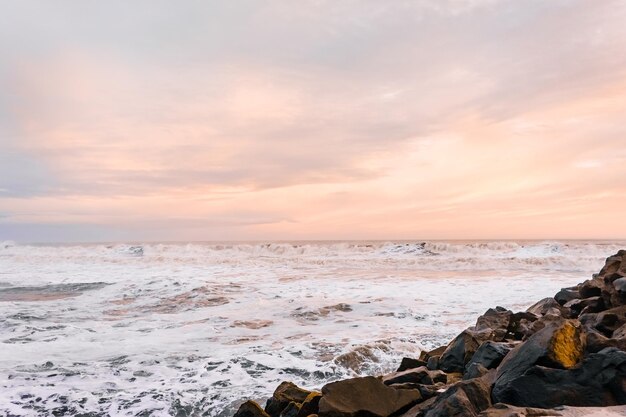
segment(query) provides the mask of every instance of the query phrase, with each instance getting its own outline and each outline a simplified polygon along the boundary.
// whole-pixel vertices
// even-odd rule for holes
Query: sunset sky
[[[337,1],[154,1],[66,1],[0,0],[0,240],[33,241],[381,239],[626,238],[626,1],[513,0]]]

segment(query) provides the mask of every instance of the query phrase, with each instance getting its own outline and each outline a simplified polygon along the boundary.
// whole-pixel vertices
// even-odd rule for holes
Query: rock
[[[423,417],[425,412],[432,407],[436,400],[436,397],[432,397],[424,401],[415,405],[407,411],[398,417]]]
[[[437,395],[445,390],[446,386],[446,383],[440,382],[432,384],[405,383],[399,384],[394,384],[390,386],[396,389],[407,389],[418,390],[422,396],[422,400],[425,400]]]
[[[585,309],[585,314],[599,312],[603,310],[605,306],[603,298],[599,296],[595,296],[584,299],[575,299],[570,301],[566,303],[564,307],[569,308],[571,312],[571,317],[578,317]]]
[[[503,402],[521,405],[511,401],[511,386],[535,364],[569,369],[579,363],[582,358],[585,344],[584,336],[579,321],[561,319],[557,322],[550,323],[544,328],[534,334],[523,343],[515,348],[507,355],[498,368],[495,383],[492,394],[494,402]]]
[[[513,314],[509,327],[509,334],[513,339],[517,340],[521,340],[526,337],[530,336],[532,333],[533,323],[537,321],[539,317],[531,313],[527,312],[519,312]]]
[[[241,405],[233,417],[269,417],[269,415],[263,410],[259,404],[253,401],[248,400]]]
[[[440,356],[432,356],[428,358],[427,367],[427,369],[431,370],[435,370],[438,369]]]
[[[396,372],[401,372],[406,370],[420,367],[428,365],[427,364],[427,362],[417,359],[410,358],[404,357],[402,360],[400,365]]]
[[[482,342],[488,339],[492,332],[490,329],[486,329],[481,332],[474,331],[470,329],[466,329],[451,342],[439,360],[438,368],[446,372],[463,372],[466,365],[474,354]]]
[[[486,367],[479,363],[471,363],[466,367],[466,371],[463,375],[463,380],[467,380],[471,379],[478,378],[484,375],[489,371]]]
[[[297,417],[299,413],[301,408],[301,404],[292,401],[286,406],[280,414],[280,417]]]
[[[459,382],[455,384],[437,397],[431,408],[424,413],[424,417],[448,417],[453,416],[474,417],[491,406],[490,393],[491,385],[495,371],[491,371],[483,377]]]
[[[420,355],[419,360],[426,361],[426,362],[432,357],[440,357],[443,353],[446,350],[447,346],[441,346],[427,352],[421,352]]]
[[[364,377],[339,381],[327,384],[322,389],[322,397],[319,403],[319,417],[358,417],[362,416],[375,417],[385,417],[402,413],[410,408],[422,399],[418,390],[395,389],[387,386],[380,380],[374,377]]]
[[[322,397],[322,394],[318,392],[311,392],[303,402],[297,415],[297,417],[306,417],[313,414],[317,414],[319,410],[319,403]]]
[[[272,417],[280,417],[282,411],[292,402],[299,404],[303,403],[311,393],[310,391],[302,389],[290,382],[285,381],[278,386],[270,399],[266,402],[265,412]]]
[[[423,366],[422,367],[411,369],[405,371],[392,373],[383,377],[383,383],[387,385],[405,383],[431,384],[439,382],[445,383],[447,380],[447,376],[444,372],[437,370],[429,370]]]
[[[580,293],[577,286],[572,288],[563,288],[553,297],[561,306],[572,300],[581,298]]]
[[[550,314],[567,318],[569,315],[568,309],[562,306],[552,297],[548,297],[541,300],[537,302],[527,309],[526,311],[537,316],[542,316]]]
[[[552,408],[563,405],[580,406],[606,406],[622,404],[626,404],[626,352],[613,348],[609,348],[590,355],[579,366],[569,369],[556,369],[538,365],[534,365],[521,374],[509,381],[505,388],[498,387],[498,380],[492,394],[493,400],[519,406],[546,408]]]
[[[606,336],[611,337],[614,331],[621,327],[622,325],[626,324],[626,305],[616,307],[602,312],[597,315],[595,320],[594,327]]]
[[[475,363],[483,366],[487,369],[491,369],[497,367],[512,348],[508,343],[500,343],[491,341],[483,342],[469,361],[468,366]]]
[[[587,331],[587,338],[586,351],[591,353],[595,353],[600,351],[606,348],[612,347],[617,348],[621,350],[626,350],[626,338],[622,337],[613,337],[609,338],[598,332],[594,330],[590,330],[592,331]]]
[[[482,331],[489,330],[492,334],[486,337],[489,339],[497,341],[503,341],[508,332],[510,322],[513,315],[511,311],[507,310],[502,307],[497,307],[494,309],[488,309],[483,315],[478,318],[474,329],[477,331]]]
[[[581,298],[587,298],[597,296],[602,296],[602,290],[603,286],[600,280],[596,279],[591,279],[593,280],[588,280],[582,283],[579,290]]]

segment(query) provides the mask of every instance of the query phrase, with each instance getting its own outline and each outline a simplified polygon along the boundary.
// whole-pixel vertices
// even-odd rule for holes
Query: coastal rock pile
[[[244,402],[234,417],[495,417],[583,415],[569,407],[605,407],[599,415],[626,415],[626,407],[611,407],[626,404],[626,250],[622,250],[609,258],[598,275],[574,287],[561,289],[554,297],[541,300],[523,312],[513,312],[501,307],[490,309],[477,319],[476,325],[463,331],[447,345],[421,354],[419,358],[405,358],[397,371],[388,375],[348,379],[327,384],[318,392],[304,390],[289,382],[282,382],[264,408],[252,401]]]

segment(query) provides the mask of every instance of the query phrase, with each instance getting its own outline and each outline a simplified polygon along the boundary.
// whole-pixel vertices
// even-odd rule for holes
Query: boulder
[[[313,414],[317,414],[319,411],[319,403],[321,399],[322,394],[318,392],[313,392],[309,394],[302,404],[296,417],[306,417]]]
[[[418,390],[396,389],[385,385],[380,379],[373,377],[363,377],[339,381],[327,384],[322,389],[322,397],[319,403],[319,417],[357,417],[361,416],[376,417],[385,417],[398,414],[406,411],[422,399]]]
[[[579,363],[583,356],[585,344],[584,334],[578,321],[561,319],[558,321],[550,323],[529,338],[523,343],[512,350],[504,359],[498,368],[495,383],[492,394],[494,402],[506,402],[516,405],[520,405],[510,401],[510,386],[535,365],[541,365],[568,369]]]
[[[605,308],[605,304],[603,298],[600,296],[596,296],[583,299],[575,299],[568,302],[563,306],[567,308],[571,311],[571,317],[578,317],[584,310],[584,314],[600,312]]]
[[[536,316],[542,316],[550,314],[567,318],[569,316],[569,312],[567,308],[562,306],[552,297],[548,297],[541,300],[537,302],[527,309],[526,312],[533,314]]]
[[[532,330],[533,323],[539,319],[539,317],[531,313],[527,312],[518,312],[513,314],[509,327],[509,335],[512,339],[517,340],[521,340],[531,334]]]
[[[462,379],[467,380],[481,377],[490,371],[486,367],[479,363],[470,363],[467,367]]]
[[[491,369],[497,367],[512,348],[508,343],[488,341],[482,343],[469,361],[468,366],[472,364],[479,364],[483,366],[487,369]]]
[[[593,324],[593,327],[608,337],[611,337],[614,331],[626,324],[626,305],[623,305],[598,313]]]
[[[447,374],[438,370],[429,370],[424,366],[420,366],[422,367],[407,370],[405,371],[392,373],[384,376],[383,379],[383,383],[387,385],[405,383],[432,384],[437,382],[441,382],[445,383],[447,380]]]
[[[281,410],[280,417],[297,417],[299,414],[301,409],[301,405],[302,404],[291,401],[282,411]]]
[[[241,405],[233,417],[270,417],[261,407],[258,403],[254,402],[255,401],[248,400]]]
[[[272,417],[280,417],[282,411],[292,402],[300,405],[311,393],[311,391],[305,390],[298,387],[293,383],[285,381],[278,386],[270,399],[269,398],[266,404],[265,411]]]
[[[424,413],[424,417],[448,417],[453,416],[474,417],[491,406],[490,391],[495,371],[492,371],[487,374],[479,378],[458,382],[449,388],[443,393],[438,396],[432,406]]]
[[[401,363],[396,372],[401,372],[406,370],[420,367],[428,365],[427,364],[427,362],[418,359],[403,357]]]
[[[432,357],[440,357],[443,353],[446,350],[447,346],[441,346],[427,352],[421,352],[420,355],[419,360],[421,360],[427,362]]]
[[[439,360],[438,368],[446,372],[463,372],[466,365],[474,354],[482,342],[488,340],[492,333],[491,329],[485,329],[482,331],[475,331],[471,329],[466,329],[451,342]]]
[[[513,315],[512,311],[507,310],[502,307],[497,307],[494,309],[489,309],[481,316],[477,320],[474,330],[479,331],[490,331],[492,334],[486,337],[491,340],[500,341],[504,340],[508,332],[511,319]]]
[[[427,365],[427,369],[431,370],[435,370],[438,369],[440,356],[432,356],[428,358]]]
[[[563,288],[553,297],[561,306],[572,300],[581,298],[580,293],[577,286],[570,288]]]
[[[498,386],[498,380],[492,394],[494,400],[518,406],[546,408],[552,408],[563,405],[580,406],[606,406],[622,404],[626,404],[626,352],[613,348],[609,348],[588,356],[579,366],[569,369],[557,369],[539,365],[535,365],[508,382],[504,388]]]
[[[480,413],[478,417],[533,417],[556,416],[562,416],[561,412],[554,410],[525,407],[518,407],[507,404],[497,403],[490,408]]]

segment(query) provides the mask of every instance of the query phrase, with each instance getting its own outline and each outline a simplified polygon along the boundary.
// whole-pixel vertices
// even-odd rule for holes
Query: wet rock
[[[424,417],[448,417],[453,416],[474,417],[491,406],[490,389],[495,371],[492,371],[482,377],[456,383],[451,387],[437,397],[431,408],[425,412]]]
[[[416,390],[397,389],[386,386],[379,378],[369,377],[364,377],[338,381],[325,385],[322,389],[322,397],[319,403],[319,417],[357,417],[361,416],[376,417],[385,417],[402,413],[421,400],[421,394]]]
[[[447,380],[447,376],[444,372],[437,370],[429,370],[423,366],[422,367],[411,369],[405,371],[392,373],[383,377],[383,383],[387,385],[405,383],[432,384],[437,382],[441,382],[445,383]]]
[[[434,370],[438,369],[440,356],[433,356],[429,358],[427,364],[427,369],[432,370]]]
[[[569,312],[567,308],[562,306],[552,297],[548,297],[541,300],[537,302],[527,309],[526,311],[537,316],[553,315],[560,316],[567,318],[569,316]]]
[[[520,405],[511,401],[511,386],[534,365],[542,365],[568,369],[579,363],[583,355],[585,343],[584,336],[579,321],[560,319],[560,321],[551,323],[541,330],[534,334],[523,343],[510,351],[498,368],[495,383],[492,394],[495,402],[506,402],[516,405]]]
[[[515,340],[521,340],[531,335],[533,331],[533,324],[540,318],[532,313],[526,312],[518,312],[513,314],[509,327],[509,337]]]
[[[468,329],[457,336],[449,345],[439,360],[438,368],[446,372],[463,372],[466,365],[474,354],[482,342],[486,341],[490,337],[492,333],[490,329],[479,332]]]
[[[398,367],[397,372],[401,372],[410,369],[417,368],[422,366],[426,366],[427,364],[426,362],[418,359],[416,359],[404,357],[401,362],[400,366]]]
[[[512,312],[501,307],[495,307],[497,308],[487,310],[483,315],[478,318],[474,329],[478,331],[483,331],[488,330],[492,332],[487,338],[492,340],[501,341],[506,337],[513,314]]]
[[[466,367],[466,371],[463,375],[463,380],[467,380],[471,379],[478,378],[484,375],[489,371],[486,367],[479,363],[471,363]]]
[[[439,357],[444,353],[447,348],[447,346],[441,346],[427,352],[421,352],[420,355],[419,360],[421,360],[427,362],[432,357]]]
[[[483,366],[487,369],[491,369],[497,367],[512,348],[510,344],[499,342],[487,341],[482,343],[470,360],[468,366],[472,364],[479,364]]]
[[[318,392],[313,392],[307,396],[307,397],[303,402],[297,415],[297,417],[306,417],[313,414],[317,414],[319,410],[319,403],[322,397],[322,394]]]
[[[301,408],[301,404],[292,401],[286,406],[280,414],[280,417],[297,417],[299,413]]]
[[[241,405],[233,417],[269,417],[269,415],[263,410],[259,404],[253,401],[248,400]]]
[[[601,296],[602,292],[603,285],[599,279],[591,279],[593,280],[588,280],[582,283],[579,290],[581,298],[587,298],[597,296]]]
[[[589,355],[579,366],[569,369],[557,369],[539,365],[532,366],[514,378],[508,381],[505,387],[499,386],[497,381],[492,393],[494,400],[519,406],[546,408],[552,408],[563,405],[580,406],[606,406],[622,404],[626,404],[626,352],[613,348],[609,348],[597,353]]]
[[[554,298],[561,306],[572,300],[581,298],[580,293],[577,286],[573,288],[564,288],[559,291],[554,297]]]
[[[265,409],[266,413],[273,417],[280,417],[282,411],[292,402],[300,404],[306,400],[306,399],[311,393],[310,391],[302,389],[290,382],[285,381],[278,386],[274,392],[272,397],[267,401]]]
[[[422,396],[422,400],[425,400],[437,395],[445,390],[448,384],[441,382],[431,384],[426,384],[410,383],[394,384],[390,386],[396,389],[405,389],[418,390]]]
[[[621,327],[622,325],[626,324],[626,305],[624,305],[601,312],[596,316],[594,326],[599,332],[603,333],[606,337],[611,337],[614,331]]]
[[[571,313],[571,317],[578,317],[584,310],[584,314],[590,313],[594,313],[602,311],[605,307],[603,298],[599,296],[595,296],[584,299],[575,299],[570,301],[565,304],[565,307],[570,309]]]

